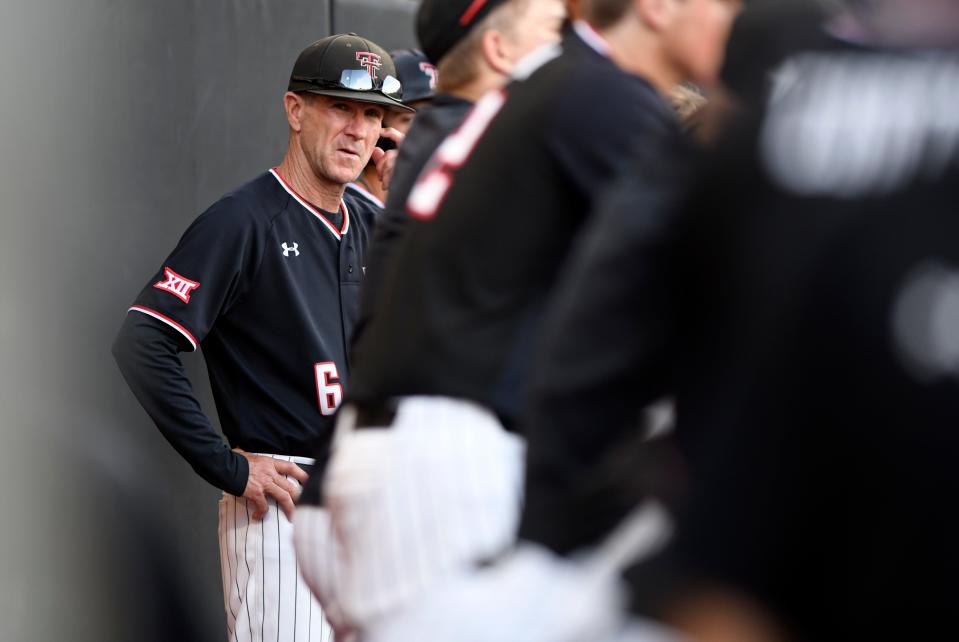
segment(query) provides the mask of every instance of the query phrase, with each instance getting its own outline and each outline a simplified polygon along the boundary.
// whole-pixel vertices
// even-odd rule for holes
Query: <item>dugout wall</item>
[[[216,537],[216,490],[201,481],[164,441],[126,387],[110,355],[110,346],[128,305],[192,219],[221,194],[279,161],[287,139],[281,99],[295,55],[308,43],[337,31],[357,31],[389,48],[413,46],[412,16],[417,2],[408,0],[32,0],[0,3],[0,184],[2,227],[0,258],[5,300],[0,308],[0,427],[4,440],[0,455],[0,639],[11,642],[222,639],[225,630]],[[205,409],[216,417],[201,357],[184,358]]]

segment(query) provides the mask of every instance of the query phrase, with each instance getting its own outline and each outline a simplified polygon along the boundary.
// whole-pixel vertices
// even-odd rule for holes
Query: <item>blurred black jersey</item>
[[[631,571],[636,610],[648,612],[703,580],[728,585],[759,600],[800,640],[915,639],[951,627],[959,560],[959,526],[950,511],[959,488],[959,242],[959,57],[943,54],[844,53],[799,55],[786,63],[765,119],[720,150],[685,206],[671,261],[678,437],[691,469],[690,493],[679,514],[677,536],[665,557]]]
[[[406,207],[413,217],[387,274],[375,313],[355,346],[351,396],[358,401],[377,401],[398,395],[440,395],[470,399],[488,405],[507,421],[514,415],[544,306],[561,264],[596,198],[621,168],[635,146],[653,144],[679,131],[671,110],[649,83],[618,68],[604,53],[600,37],[584,26],[565,37],[562,46],[539,50],[524,62],[535,69],[532,74],[482,98],[460,128],[441,145],[410,194]]]

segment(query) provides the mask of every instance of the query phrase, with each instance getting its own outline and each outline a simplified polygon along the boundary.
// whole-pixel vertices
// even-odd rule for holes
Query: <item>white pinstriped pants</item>
[[[326,621],[320,606],[301,577],[293,548],[292,524],[273,500],[269,501],[268,512],[260,522],[252,520],[253,505],[245,499],[225,493],[219,503],[219,525],[218,529],[228,642],[329,642],[333,640],[332,630]],[[294,457],[274,456],[279,459],[295,461]]]
[[[308,541],[298,532],[298,551],[302,556],[305,549],[328,551],[333,562],[329,578],[309,578],[310,584],[325,585],[330,593],[328,597],[359,628],[402,609],[440,581],[508,548],[515,540],[521,503],[525,445],[521,438],[504,430],[494,414],[476,403],[442,397],[407,397],[400,401],[394,421],[388,429],[353,429],[354,411],[348,405],[340,411],[332,456],[324,482],[324,505],[329,511],[330,528],[314,528],[314,539]]]

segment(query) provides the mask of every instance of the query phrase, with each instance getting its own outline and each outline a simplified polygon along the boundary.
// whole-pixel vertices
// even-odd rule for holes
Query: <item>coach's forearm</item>
[[[245,458],[233,452],[213,427],[201,408],[178,355],[181,348],[177,336],[148,317],[132,313],[127,316],[114,343],[112,352],[122,374],[136,397],[165,437],[203,479],[226,492],[239,496],[243,494],[248,478],[248,465]]]

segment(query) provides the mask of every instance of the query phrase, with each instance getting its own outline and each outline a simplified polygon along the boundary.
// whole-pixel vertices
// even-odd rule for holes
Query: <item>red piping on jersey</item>
[[[335,226],[324,216],[313,207],[289,185],[279,172],[277,166],[269,170],[291,196],[300,204],[324,223],[337,239],[340,240],[342,235],[348,231],[349,225],[349,216],[348,211],[342,199],[340,201],[340,208],[344,215],[344,221],[341,229],[337,230]]]
[[[194,337],[185,327],[159,312],[150,308],[143,306],[134,305],[129,308],[127,312],[136,311],[155,318],[160,321],[169,325],[184,335],[193,347],[196,352],[198,344]]]
[[[487,0],[474,0],[462,15],[459,20],[459,24],[464,27],[468,25],[482,8],[486,4]]]

